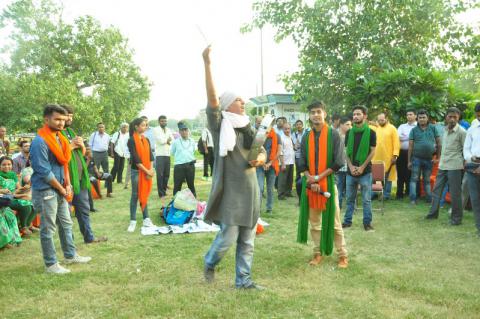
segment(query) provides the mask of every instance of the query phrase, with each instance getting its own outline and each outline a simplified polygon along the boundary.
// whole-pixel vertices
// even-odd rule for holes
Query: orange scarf
[[[269,160],[270,160],[272,164],[270,165],[274,168],[275,172],[275,176],[276,174],[278,176],[280,168],[279,167],[279,162],[277,158],[278,146],[278,138],[273,128],[272,128],[269,133],[268,132],[267,138],[271,138],[272,142],[270,155]]]
[[[136,131],[133,136],[136,151],[143,165],[146,169],[150,170],[152,165],[151,164],[150,147],[146,137],[141,137]],[[147,177],[147,174],[141,170],[139,170],[138,195],[139,201],[143,211],[147,204],[148,198],[150,194],[152,187],[152,179]]]
[[[62,165],[64,169],[64,186],[70,185],[69,176],[69,171],[68,164],[71,158],[71,153],[69,140],[59,132],[54,131],[49,128],[46,123],[42,128],[37,131],[38,135],[43,138],[49,149],[53,153],[60,165]],[[66,200],[71,201],[70,197]]]
[[[315,163],[315,134],[313,128],[309,133],[309,156],[308,160],[309,170],[310,175],[314,176],[318,174],[315,173],[315,167],[317,167],[319,174],[323,172],[327,169],[327,154],[328,132],[328,126],[324,125],[321,131],[319,139],[318,161],[319,162]],[[307,189],[309,204],[310,208],[318,209],[324,211],[326,207],[327,198],[322,195]],[[329,190],[328,189],[327,178],[324,178],[318,181],[321,191],[325,192]]]

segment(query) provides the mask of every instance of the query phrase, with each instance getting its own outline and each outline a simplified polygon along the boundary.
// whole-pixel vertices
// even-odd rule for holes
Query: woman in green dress
[[[7,248],[12,248],[14,244],[20,244],[22,240],[19,231],[16,217],[12,211],[8,206],[0,206],[0,249]]]
[[[17,176],[13,169],[13,160],[9,157],[5,156],[0,159],[0,194],[11,194],[15,197],[10,203],[9,208],[10,208],[18,212],[20,228],[20,233],[24,236],[29,236],[31,233],[29,227],[35,217],[35,212],[31,200],[31,193],[29,184],[21,187]]]

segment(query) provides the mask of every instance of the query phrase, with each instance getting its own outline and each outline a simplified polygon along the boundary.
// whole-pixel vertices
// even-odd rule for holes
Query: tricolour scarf
[[[328,199],[320,194],[314,193],[307,189],[307,181],[304,175],[302,179],[302,187],[298,228],[297,235],[297,242],[306,244],[308,236],[309,207],[323,210],[322,215],[322,226],[320,251],[322,255],[331,255],[333,248],[334,237],[335,203],[335,191],[334,174],[331,174],[318,182],[323,192],[328,191],[331,195]],[[326,125],[324,125],[320,134],[318,157],[318,162],[315,164],[315,141],[314,143],[315,134],[313,130],[307,131],[308,137],[306,140],[306,158],[308,162],[310,175],[315,175],[315,165],[320,173],[330,167],[333,159],[332,129]]]
[[[271,149],[269,159],[270,160],[272,164],[271,165],[275,171],[275,175],[278,176],[280,168],[279,167],[279,162],[277,157],[278,151],[278,138],[273,128],[272,128],[266,137],[271,139]]]
[[[81,189],[89,189],[90,185],[88,170],[84,157],[80,148],[75,148],[77,149],[72,150],[71,158],[69,162],[69,167],[70,179],[72,186],[74,194],[79,194]],[[68,137],[65,131],[73,138],[77,136],[71,128],[66,128],[66,130],[62,131],[62,135],[68,138]],[[77,157],[80,159],[80,165],[82,165],[82,177],[81,182],[78,173],[78,164]]]
[[[368,125],[365,122],[364,125],[359,128],[355,126],[352,127],[349,132],[347,146],[347,155],[352,163],[358,161],[359,165],[362,165],[366,160],[370,151],[370,137],[371,131]],[[355,138],[355,134],[362,132],[362,137],[356,153],[353,159],[353,151]]]
[[[68,164],[71,158],[70,144],[67,138],[61,134],[57,132],[50,129],[46,123],[42,128],[37,131],[38,135],[44,140],[47,145],[49,149],[54,155],[58,162],[64,169],[64,177],[65,181],[64,186],[68,185],[70,184],[69,177],[69,171]],[[69,198],[66,199],[69,200]]]
[[[146,169],[150,170],[152,166],[151,163],[150,147],[146,137],[142,137],[136,132],[134,132],[133,137],[135,144],[135,148],[141,162]],[[139,170],[138,195],[139,201],[143,211],[147,204],[148,198],[150,194],[152,187],[152,179],[147,177],[147,174],[141,170]]]
[[[249,124],[249,120],[248,116],[224,111],[222,111],[222,119],[220,131],[219,144],[219,155],[224,158],[228,153],[228,151],[233,151],[236,144],[236,137],[235,128],[243,128]]]

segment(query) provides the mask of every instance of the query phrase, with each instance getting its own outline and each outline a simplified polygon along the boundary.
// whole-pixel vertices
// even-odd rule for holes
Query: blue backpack
[[[192,217],[194,212],[192,211],[185,211],[176,209],[173,204],[173,199],[163,210],[163,217],[167,225],[182,225],[189,222]]]

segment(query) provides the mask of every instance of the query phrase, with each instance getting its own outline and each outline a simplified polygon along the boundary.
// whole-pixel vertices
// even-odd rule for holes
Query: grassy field
[[[261,216],[272,225],[257,238],[253,274],[254,280],[267,287],[266,291],[239,291],[234,288],[234,249],[230,250],[218,268],[216,282],[210,286],[203,282],[203,257],[216,234],[141,236],[139,226],[134,234],[126,232],[129,219],[128,207],[130,190],[124,191],[122,186],[115,185],[115,198],[96,201],[96,207],[101,211],[91,215],[94,232],[98,235],[108,235],[109,242],[95,245],[84,245],[75,220],[74,231],[79,254],[94,257],[90,264],[69,266],[73,273],[63,276],[45,275],[38,234],[17,248],[0,252],[0,318],[322,318],[480,318],[480,239],[476,237],[471,213],[467,212],[462,226],[447,226],[447,210],[443,208],[439,220],[426,222],[423,218],[429,208],[424,203],[412,208],[407,202],[388,201],[384,215],[374,214],[375,233],[365,233],[361,223],[361,213],[355,214],[353,227],[345,231],[351,266],[345,270],[336,269],[336,256],[327,258],[319,267],[309,267],[307,262],[311,256],[311,247],[295,243],[297,216],[296,199],[275,203],[272,216]],[[149,207],[153,222],[160,224],[159,211],[162,204],[153,190]],[[198,170],[196,184],[200,199],[207,199],[211,184],[200,180],[201,174]],[[57,256],[62,260],[61,252],[57,237]]]

